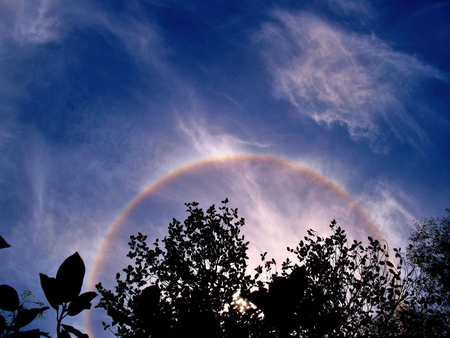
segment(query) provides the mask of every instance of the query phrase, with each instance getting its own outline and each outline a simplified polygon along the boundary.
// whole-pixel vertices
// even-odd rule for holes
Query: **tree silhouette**
[[[431,284],[427,285],[429,293],[436,295],[448,306],[450,306],[450,209],[446,209],[448,216],[443,218],[434,218],[426,219],[421,222],[415,222],[410,238],[412,242],[407,251],[409,257],[421,270]]]
[[[195,203],[186,204],[189,215],[183,224],[176,220],[169,224],[168,234],[162,241],[162,246],[157,239],[151,249],[146,243],[147,235],[131,236],[129,257],[135,262],[124,269],[125,277],[117,274],[115,292],[105,289],[100,282],[96,287],[102,297],[97,307],[104,308],[112,320],[111,324],[103,323],[105,329],[110,329],[117,337],[250,337],[273,338],[302,337],[447,337],[449,327],[443,307],[437,308],[437,299],[430,299],[422,269],[400,249],[389,250],[387,243],[368,237],[368,245],[356,240],[349,244],[345,231],[333,220],[330,225],[332,235],[325,237],[310,229],[296,248],[286,248],[296,258],[284,260],[278,274],[275,259],[266,260],[267,252],[261,255],[262,265],[258,266],[254,277],[246,275],[247,243],[239,232],[245,221],[238,218],[237,209],[228,208],[226,199],[217,212],[214,205],[205,212]]]
[[[329,237],[320,237],[314,230],[308,230],[307,234],[295,249],[287,249],[296,256],[296,263],[288,259],[282,263],[281,274],[274,273],[268,282],[260,282],[258,290],[245,295],[252,302],[263,311],[265,322],[271,337],[447,337],[448,327],[441,313],[435,312],[433,302],[424,295],[424,280],[417,266],[411,263],[400,249],[394,248],[392,258],[387,245],[368,237],[369,245],[365,246],[359,241],[348,243],[345,231],[333,221],[330,226],[333,232]],[[266,261],[264,253],[262,257],[265,264],[257,268],[256,279],[266,270],[266,274],[271,272],[274,260]],[[426,329],[416,327],[427,323]]]
[[[411,310],[412,314],[408,314],[410,325],[415,326],[420,323],[420,327],[430,335],[430,332],[437,332],[446,335],[450,335],[450,252],[450,209],[446,209],[448,216],[443,218],[434,218],[426,219],[420,222],[416,221],[413,225],[413,230],[410,237],[411,244],[407,248],[407,254],[408,258],[421,272],[416,281],[422,288],[423,302],[418,310],[414,308]]]
[[[239,336],[238,332],[244,332],[244,319],[247,315],[239,313],[233,306],[233,294],[242,289],[248,289],[250,285],[250,277],[246,276],[247,260],[246,252],[248,244],[240,233],[245,220],[238,218],[238,210],[229,208],[226,199],[218,211],[213,204],[205,212],[195,203],[186,204],[189,215],[183,224],[174,219],[168,228],[168,235],[162,241],[162,246],[156,239],[151,250],[146,243],[145,235],[131,236],[129,257],[134,260],[134,264],[124,269],[126,276],[122,280],[120,274],[116,275],[117,285],[114,293],[105,289],[100,282],[96,287],[102,297],[98,307],[104,308],[112,319],[112,326],[117,325],[116,335],[120,337],[174,337],[186,336],[205,337]],[[111,326],[104,324],[106,329]]]

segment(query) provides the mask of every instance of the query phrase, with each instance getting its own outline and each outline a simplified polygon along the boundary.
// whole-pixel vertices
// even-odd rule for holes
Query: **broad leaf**
[[[8,285],[2,284],[4,285],[0,285],[0,309],[7,311],[15,311],[18,307],[20,302],[19,297],[15,289],[12,287]]]
[[[41,335],[49,337],[48,336],[48,334],[40,331],[39,329],[32,329],[34,330],[23,331],[17,332],[12,335],[12,337],[17,338],[40,338]],[[8,337],[10,337],[9,335]]]
[[[49,277],[47,275],[40,273],[40,278],[41,286],[47,299],[47,300],[52,307],[56,310],[58,310],[58,305],[63,303],[59,301],[59,292],[57,283],[55,278]]]
[[[84,263],[82,259],[77,252],[66,259],[61,265],[57,272],[56,277],[57,284],[60,289],[60,301],[65,302],[69,302],[75,299],[80,293],[82,287],[85,271],[85,267]]]
[[[4,315],[0,315],[0,333],[4,331],[6,327],[6,321],[4,317],[2,316]]]
[[[68,315],[70,316],[74,316],[78,314],[82,311],[86,309],[90,309],[91,305],[91,301],[97,296],[97,293],[93,292],[87,292],[80,295],[71,302],[68,308]]]
[[[160,299],[160,291],[157,285],[153,285],[144,289],[141,294],[137,297],[136,301],[136,305],[135,314],[139,319],[146,320],[150,316],[156,313]]]
[[[89,338],[89,336],[87,334],[83,333],[71,326],[62,324],[63,328],[68,332],[69,332],[73,334],[78,338]]]
[[[15,320],[15,325],[17,329],[21,328],[29,324],[35,319],[38,314],[40,314],[50,308],[48,307],[41,307],[43,308],[23,309],[19,311]]]
[[[63,330],[59,332],[58,333],[57,338],[71,338],[71,337],[68,331]],[[64,324],[63,326],[65,326]]]
[[[11,246],[6,242],[2,236],[0,236],[0,249],[7,248]]]

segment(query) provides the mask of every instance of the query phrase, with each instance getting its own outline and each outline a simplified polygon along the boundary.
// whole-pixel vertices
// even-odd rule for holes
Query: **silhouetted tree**
[[[150,250],[145,241],[147,237],[139,233],[138,236],[131,236],[129,257],[134,260],[134,264],[124,269],[125,279],[117,273],[115,293],[105,289],[100,282],[96,287],[102,297],[97,307],[104,308],[112,319],[112,326],[117,325],[116,336],[123,337],[240,337],[245,330],[244,317],[248,316],[237,311],[232,304],[234,294],[242,289],[248,289],[250,285],[250,277],[246,276],[247,244],[239,229],[244,225],[244,219],[238,217],[238,210],[229,208],[226,199],[217,212],[214,205],[204,211],[195,203],[186,204],[189,215],[183,224],[174,219],[168,228],[168,234],[162,241],[162,246],[157,239]],[[105,329],[111,326],[104,324]]]
[[[325,239],[312,230],[308,230],[307,234],[295,249],[288,248],[288,251],[295,254],[296,262],[287,259],[282,265],[280,274],[274,273],[268,282],[259,281],[259,290],[244,295],[263,312],[266,325],[270,337],[447,337],[448,327],[442,314],[436,311],[433,302],[428,299],[423,287],[424,280],[420,270],[408,260],[400,249],[394,248],[391,256],[387,245],[368,237],[369,245],[365,246],[359,240],[348,244],[345,232],[334,221],[330,224],[333,234]],[[262,258],[265,264],[257,268],[257,279],[265,271],[270,273],[275,262],[271,260],[267,261],[263,253]]]
[[[102,297],[98,307],[105,309],[112,320],[111,324],[102,323],[106,329],[116,328],[114,334],[119,337],[247,337],[276,338],[301,337],[447,337],[448,325],[442,311],[438,311],[434,299],[428,299],[423,270],[400,249],[389,250],[388,245],[370,237],[366,246],[360,241],[348,242],[345,232],[333,221],[330,225],[332,235],[323,238],[311,229],[297,247],[288,250],[296,259],[283,261],[278,274],[275,259],[266,260],[267,252],[261,255],[263,265],[257,267],[255,277],[246,276],[247,244],[239,232],[245,221],[238,218],[237,209],[228,208],[225,204],[217,211],[213,205],[205,212],[195,203],[187,203],[189,217],[182,224],[175,219],[169,226],[168,234],[162,241],[162,247],[157,239],[151,248],[147,246],[145,235],[131,236],[129,257],[135,262],[124,269],[125,277],[117,274],[115,292],[105,289],[100,282],[97,287]]]
[[[411,243],[407,250],[407,253],[410,260],[419,267],[429,282],[428,291],[432,294],[437,295],[446,306],[450,306],[450,209],[446,209],[448,216],[443,218],[434,218],[426,219],[421,222],[415,222],[413,228],[410,238]]]
[[[420,331],[426,332],[427,336],[431,336],[430,332],[436,332],[436,337],[440,335],[445,336],[450,335],[450,209],[446,209],[449,215],[443,218],[435,218],[425,219],[421,222],[417,221],[413,224],[413,230],[410,237],[411,244],[407,248],[407,257],[421,272],[414,281],[422,288],[422,297],[420,306],[413,307],[406,313],[409,325],[412,327],[420,327]]]

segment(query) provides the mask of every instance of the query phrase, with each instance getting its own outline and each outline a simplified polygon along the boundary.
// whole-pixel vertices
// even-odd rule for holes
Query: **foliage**
[[[0,317],[0,337],[37,337],[44,336],[49,337],[48,333],[40,331],[39,329],[35,329],[24,331],[20,330],[24,327],[28,325],[37,317],[50,308],[42,306],[44,304],[36,303],[41,307],[35,308],[26,308],[25,306],[29,297],[27,293],[24,293],[22,299],[14,288],[8,285],[4,284],[0,286],[0,310],[2,310]],[[0,249],[11,247],[0,235]]]
[[[281,275],[275,272],[267,283],[259,282],[259,289],[245,296],[265,314],[263,321],[269,329],[271,337],[445,337],[448,329],[439,315],[434,312],[432,304],[424,297],[420,271],[406,260],[405,254],[399,249],[393,248],[394,258],[390,255],[388,246],[368,236],[369,246],[363,246],[361,242],[355,241],[349,245],[345,232],[333,221],[330,226],[333,231],[332,235],[326,238],[320,237],[314,230],[308,230],[308,234],[295,249],[288,248],[288,251],[296,255],[297,263],[292,262],[288,259],[282,264]],[[266,261],[264,253],[261,258],[266,264],[257,268],[256,279],[265,270],[270,273],[274,260]],[[426,330],[418,330],[417,326],[426,324]]]
[[[117,273],[115,293],[106,289],[99,282],[97,289],[102,297],[98,306],[105,309],[112,320],[112,326],[118,325],[115,334],[119,337],[172,337],[186,336],[207,337],[239,337],[238,332],[243,332],[243,315],[231,306],[235,292],[249,287],[250,277],[245,275],[248,243],[240,233],[240,229],[244,224],[244,220],[238,218],[238,210],[227,207],[225,199],[218,212],[213,204],[205,213],[195,202],[186,204],[189,215],[183,224],[174,219],[168,228],[168,235],[162,241],[162,247],[157,239],[150,250],[145,241],[147,237],[143,235],[131,236],[129,257],[135,262],[123,270],[126,274],[124,279]],[[111,326],[104,323],[105,329]]]
[[[98,295],[94,292],[87,292],[80,294],[85,273],[85,266],[83,261],[77,252],[76,252],[62,263],[57,272],[56,278],[50,277],[41,273],[40,278],[41,286],[48,301],[52,308],[56,309],[57,331],[58,338],[63,338],[70,337],[70,333],[74,334],[77,338],[86,338],[89,336],[68,325],[62,324],[62,320],[68,316],[76,316],[84,310],[91,308],[91,301]]]
[[[441,299],[445,306],[450,306],[450,209],[446,209],[448,216],[443,218],[436,218],[426,219],[421,222],[415,222],[412,234],[410,235],[411,244],[408,248],[407,252],[409,259],[421,269],[427,280],[427,290],[430,295]]]
[[[35,300],[35,298],[31,290],[27,289],[23,290],[19,297],[20,299],[20,303],[23,307],[36,305],[40,307],[44,307],[44,303],[38,300]],[[6,313],[6,311],[0,309],[0,315],[5,316],[3,317],[10,315]],[[38,314],[36,318],[44,318],[44,312],[41,312],[43,313]]]
[[[422,287],[423,301],[421,317],[416,318],[416,322],[421,324],[422,327],[429,332],[430,330],[444,332],[450,335],[450,236],[450,209],[446,209],[448,216],[443,218],[436,218],[426,219],[421,222],[415,222],[413,226],[413,230],[410,237],[411,244],[407,247],[407,258],[421,271],[420,276],[416,281]]]
[[[57,338],[67,338],[72,334],[79,338],[87,338],[87,335],[68,325],[62,324],[62,320],[68,316],[75,316],[84,310],[91,308],[91,301],[98,295],[94,292],[88,292],[80,294],[83,282],[85,271],[84,262],[77,252],[64,261],[59,268],[55,279],[44,274],[40,274],[41,286],[48,301],[52,307],[56,310],[57,326]],[[49,307],[43,307],[40,302],[32,302],[42,307],[28,309],[23,305],[31,300],[31,293],[24,293],[25,298],[20,301],[18,294],[14,288],[8,285],[0,285],[0,309],[8,313],[7,317],[0,315],[0,337],[11,338],[29,337],[36,338],[41,336],[50,337],[48,333],[36,329],[25,331],[19,331],[24,327],[33,322],[35,318],[41,316],[43,312],[49,309]],[[5,248],[10,247],[8,243],[0,236],[0,248]]]
[[[214,205],[205,212],[195,203],[188,203],[189,215],[182,225],[177,219],[169,225],[168,234],[162,241],[162,247],[157,239],[151,248],[147,246],[145,235],[131,236],[129,257],[135,262],[124,269],[125,277],[117,274],[115,292],[105,289],[100,282],[97,288],[102,297],[98,307],[105,309],[112,320],[111,324],[103,323],[105,329],[110,329],[117,337],[252,337],[257,338],[320,337],[445,337],[449,335],[448,313],[427,290],[427,279],[432,275],[425,273],[425,268],[400,249],[389,249],[387,243],[368,237],[368,245],[363,245],[362,241],[349,242],[346,233],[334,220],[330,225],[332,234],[324,238],[311,229],[297,247],[287,251],[295,256],[294,262],[286,258],[278,272],[276,260],[266,260],[267,252],[261,255],[263,265],[257,266],[254,278],[245,274],[248,244],[239,233],[245,221],[237,218],[237,210],[228,208],[225,204],[217,213]]]

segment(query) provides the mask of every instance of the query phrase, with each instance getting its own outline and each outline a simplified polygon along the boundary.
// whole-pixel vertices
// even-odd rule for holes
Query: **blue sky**
[[[304,172],[290,171],[263,161],[257,166],[231,161],[188,171],[161,187],[109,243],[117,254],[126,254],[127,236],[138,231],[161,237],[171,217],[184,218],[184,202],[196,200],[207,206],[228,197],[245,219],[254,255],[262,248],[280,256],[291,238],[300,239],[307,227],[324,230],[332,218],[359,237],[371,231],[357,216],[359,207],[387,240],[394,245],[404,245],[412,220],[444,215],[450,203],[450,1],[370,1],[358,0],[274,1],[34,1],[5,0],[0,5],[0,234],[13,246],[0,254],[3,271],[0,282],[34,290],[37,298],[45,300],[37,285],[39,271],[53,276],[62,260],[77,250],[86,261],[87,282],[104,239],[112,225],[129,203],[151,184],[182,167],[210,159],[249,154],[279,158],[315,173],[329,183],[317,182]],[[118,259],[101,281],[108,284],[127,261]],[[50,313],[44,325],[53,325]]]

